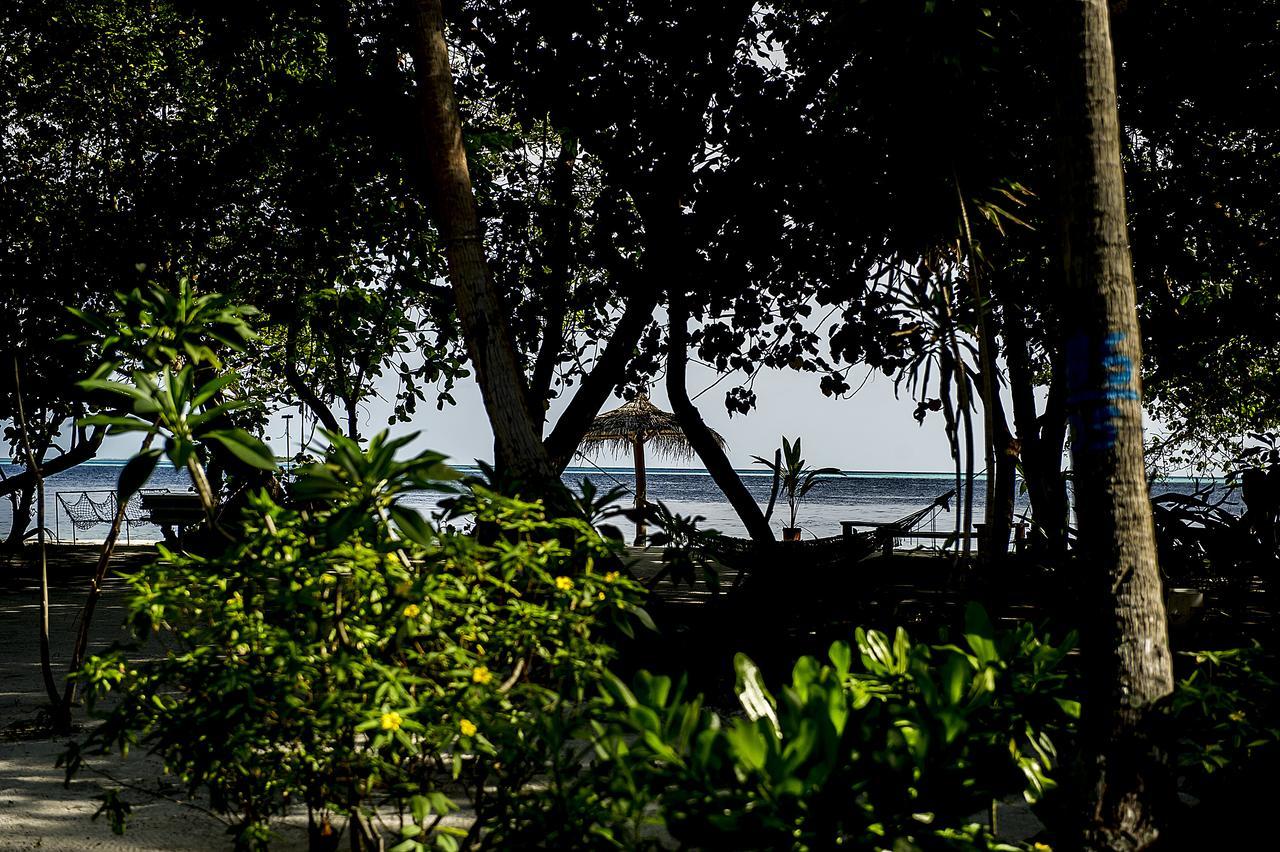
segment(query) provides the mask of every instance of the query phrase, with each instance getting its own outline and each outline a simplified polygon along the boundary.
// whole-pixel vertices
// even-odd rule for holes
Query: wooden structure
[[[585,455],[605,449],[618,453],[631,452],[634,458],[636,485],[634,493],[636,510],[643,510],[646,504],[646,447],[651,448],[661,455],[682,460],[690,460],[696,455],[674,414],[656,407],[644,393],[634,399],[596,417],[580,444],[579,452]],[[647,536],[644,519],[638,517],[635,544],[644,545]],[[715,439],[723,447],[725,442],[721,436],[713,432]]]
[[[188,492],[153,492],[141,494],[141,504],[149,522],[161,528],[167,541],[180,541],[188,527],[198,524],[204,520],[205,514],[199,495]]]
[[[850,540],[859,535],[858,529],[862,528],[879,532],[883,555],[887,556],[892,554],[897,540],[905,538],[921,540],[954,541],[958,539],[955,530],[944,530],[902,529],[899,522],[882,522],[851,520],[841,521],[843,539]],[[1018,522],[1013,527],[1015,552],[1020,552],[1025,542],[1026,522]],[[960,538],[965,538],[981,543],[984,524],[977,524],[974,531],[960,534]]]

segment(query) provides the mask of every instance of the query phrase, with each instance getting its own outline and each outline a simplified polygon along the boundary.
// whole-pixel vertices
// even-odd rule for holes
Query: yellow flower
[[[406,618],[411,619],[417,618],[420,615],[421,611],[420,607],[416,604],[411,603],[405,607],[403,613]]]
[[[1043,843],[1037,842],[1032,845],[1032,849],[1035,852],[1052,852],[1052,847]]]
[[[403,720],[399,713],[393,711],[389,711],[381,715],[380,720],[380,726],[383,731],[393,731],[399,729]]]
[[[489,684],[492,680],[492,674],[486,666],[478,666],[472,670],[472,682],[479,684]]]
[[[464,718],[459,721],[459,728],[462,735],[466,737],[471,737],[475,735],[478,729],[474,723],[467,719]]]
[[[602,591],[598,593],[598,599],[601,600],[605,600],[606,596],[604,592],[603,593]]]
[[[557,588],[563,591],[569,591],[574,588],[574,584],[572,580],[566,576],[557,576],[555,579],[555,584]]]
[[[1228,715],[1230,720],[1239,722],[1245,720],[1245,715],[1244,711],[1235,711]]]
[[[604,576],[604,580],[611,583],[616,581],[619,577],[619,572],[615,571],[608,571]]]

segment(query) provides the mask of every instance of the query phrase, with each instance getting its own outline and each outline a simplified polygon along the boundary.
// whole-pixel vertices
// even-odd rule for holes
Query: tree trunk
[[[87,655],[92,621],[120,532],[124,524],[128,502],[117,500],[117,506],[109,532],[101,547],[86,601],[78,620],[78,630],[68,669],[69,675],[79,670]],[[69,727],[71,710],[78,690],[78,681],[68,676],[64,685],[61,705],[58,709],[61,715],[59,723]],[[148,452],[156,435],[156,431],[151,431],[143,438],[138,454]]]
[[[987,512],[986,540],[982,544],[986,559],[997,560],[1007,556],[1015,506],[1018,448],[1010,431],[1003,405],[997,393],[993,401],[991,445],[994,451],[994,470],[987,472],[993,483],[989,491],[991,503]]]
[[[963,495],[957,494],[958,507],[962,505],[962,533],[961,544],[963,553],[967,558],[972,552],[974,472],[974,445],[971,398],[969,380],[959,347],[952,331],[954,356],[953,368],[956,381],[960,420],[963,424],[964,440],[964,461],[965,471]]]
[[[939,357],[939,391],[945,423],[950,452],[953,460],[955,489],[954,494],[956,509],[954,516],[954,544],[956,555],[960,553],[963,516],[961,497],[963,490],[963,471],[961,459],[959,437],[959,425],[951,393],[951,389],[954,376],[954,367],[948,350],[944,348]]]
[[[4,544],[5,549],[16,551],[22,549],[31,521],[32,509],[40,482],[38,462],[36,467],[30,468],[38,474],[31,482],[16,495],[17,499],[13,507],[11,528]]]
[[[591,371],[583,377],[581,384],[544,442],[548,454],[557,473],[563,472],[593,421],[622,377],[627,364],[642,336],[652,319],[658,300],[654,294],[647,292],[642,295],[632,295],[603,352]]]
[[[542,489],[556,478],[528,406],[528,395],[507,319],[508,314],[485,257],[481,229],[463,141],[462,126],[455,99],[441,0],[415,0],[411,6],[410,30],[417,82],[421,144],[426,149],[431,214],[444,243],[450,282],[454,290],[457,313],[495,438],[495,461],[501,472]]]
[[[988,380],[985,369],[980,376],[980,385],[983,389],[984,420],[987,451],[987,471],[986,506],[984,512],[984,533],[980,547],[980,554],[984,559],[997,560],[1007,556],[1009,540],[1015,504],[1016,472],[1019,450],[1010,430],[1004,405],[999,393],[999,383],[993,378]],[[989,351],[995,352],[995,342],[993,338]],[[990,384],[990,397],[986,396]]]
[[[41,463],[39,471],[28,469],[19,474],[12,475],[0,482],[0,497],[30,488],[34,489],[37,476],[47,478],[94,458],[106,435],[106,427],[99,426],[65,453],[51,460]]]
[[[577,156],[577,143],[573,136],[562,132],[560,151],[554,168],[551,191],[553,205],[543,229],[547,236],[547,261],[548,273],[543,279],[543,296],[545,303],[542,334],[529,385],[529,404],[540,436],[544,428],[555,370],[564,348],[565,309],[572,276],[572,229],[574,206],[573,171]]]
[[[346,419],[347,423],[346,432],[347,437],[353,441],[359,442],[360,438],[359,427],[359,417],[358,398],[354,397],[350,397],[343,400],[346,413]]]
[[[1024,478],[1033,519],[1039,534],[1031,540],[1051,556],[1065,555],[1067,543],[1068,505],[1061,463],[1065,432],[1065,417],[1063,399],[1065,378],[1060,356],[1054,355],[1053,373],[1043,416],[1037,416],[1029,348],[1017,306],[1007,303],[1006,310],[1014,312],[1006,324],[1005,352],[1009,375],[1015,428],[1020,446]]]
[[[1090,681],[1084,726],[1094,785],[1084,840],[1088,848],[1141,849],[1156,841],[1171,782],[1149,738],[1152,708],[1173,689],[1172,669],[1143,454],[1140,376],[1141,354],[1131,259],[1128,246],[1114,66],[1106,0],[1069,0],[1063,33],[1068,43],[1060,73],[1065,288],[1062,308],[1066,328],[1067,383],[1082,567],[1088,570],[1096,614],[1086,640]]]
[[[688,313],[684,294],[674,285],[669,297],[669,320],[668,361],[666,385],[672,409],[690,443],[743,522],[750,537],[756,541],[773,542],[775,537],[759,506],[746,488],[710,429],[706,425],[688,393],[686,381],[686,370],[688,359]]]
[[[979,345],[979,384],[984,420],[984,456],[986,475],[984,522],[984,539],[981,543],[980,553],[984,559],[992,560],[1006,556],[1013,506],[1013,480],[1014,459],[1009,456],[1011,438],[1000,397],[996,362],[997,348],[989,305],[982,288],[982,267],[977,258],[964,197],[958,178],[955,182],[967,252],[966,278],[971,286],[977,314],[977,333]]]
[[[44,448],[39,459],[32,447],[31,435],[23,404],[19,361],[16,354],[13,359],[15,406],[28,468],[36,476],[37,530],[40,564],[41,608],[40,613],[39,648],[42,680],[50,703],[50,711],[59,732],[63,732],[70,726],[61,724],[64,716],[52,670],[49,619],[49,608],[50,604],[45,533],[44,480],[41,465]]]
[[[342,428],[334,414],[297,371],[297,340],[300,318],[294,317],[290,321],[287,331],[284,364],[285,381],[304,405],[309,408],[325,429],[334,434],[342,434]]]
[[[642,513],[646,506],[646,494],[647,490],[646,473],[646,467],[643,436],[638,436],[633,445],[636,487],[635,492],[635,507],[637,511],[635,546],[644,546],[647,542],[647,531],[645,521]]]

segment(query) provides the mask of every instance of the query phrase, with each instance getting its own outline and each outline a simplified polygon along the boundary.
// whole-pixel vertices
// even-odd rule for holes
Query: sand
[[[224,822],[201,810],[203,801],[186,801],[181,790],[169,783],[163,793],[157,787],[165,782],[159,760],[143,755],[98,757],[68,786],[64,786],[64,772],[54,766],[69,738],[32,737],[37,716],[46,703],[39,669],[39,584],[24,565],[0,563],[0,850],[21,849],[64,850],[133,850],[151,852],[229,849],[231,845]],[[57,548],[51,552],[50,633],[56,674],[64,671],[87,590],[87,575],[95,559],[94,548]],[[125,584],[119,578],[109,578],[91,630],[91,650],[103,650],[127,635],[123,629]],[[114,836],[105,819],[91,820],[105,791],[117,788],[133,808],[125,836]],[[282,823],[276,850],[306,849],[305,819]],[[141,557],[146,549],[137,547],[123,550],[122,565]],[[81,726],[88,721],[79,709],[75,722]]]

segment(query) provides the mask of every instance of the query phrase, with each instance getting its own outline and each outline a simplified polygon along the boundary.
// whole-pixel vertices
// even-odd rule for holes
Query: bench
[[[144,492],[140,496],[143,511],[147,514],[149,522],[162,528],[167,540],[180,540],[187,527],[200,523],[205,517],[204,508],[199,495],[192,493]],[[178,530],[177,535],[173,535],[173,527]]]

